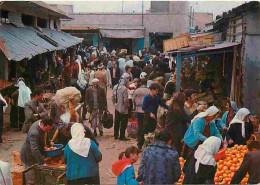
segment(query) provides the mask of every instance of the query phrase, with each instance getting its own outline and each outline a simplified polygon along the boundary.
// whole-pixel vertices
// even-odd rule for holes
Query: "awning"
[[[114,26],[106,27],[105,26],[99,27],[102,37],[111,38],[144,38],[144,27],[140,26],[132,26],[132,27],[121,25],[123,26],[117,25]]]
[[[43,28],[41,32],[32,27],[28,26],[22,28],[18,28],[12,25],[2,24],[0,27],[0,48],[5,55],[8,60],[20,61],[26,58],[30,59],[39,54],[57,50],[63,50],[72,46],[76,45],[81,42],[78,38],[70,35],[64,32],[54,30],[46,28]],[[56,46],[39,36],[39,33],[47,38],[49,38],[57,43]]]
[[[143,38],[144,36],[144,31],[142,30],[100,30],[100,32],[102,36],[102,37],[111,38]]]

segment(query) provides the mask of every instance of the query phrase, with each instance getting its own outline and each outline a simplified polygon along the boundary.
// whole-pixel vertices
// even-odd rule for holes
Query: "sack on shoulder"
[[[103,127],[107,129],[108,129],[112,128],[113,124],[113,115],[107,110],[105,111],[104,112],[102,117]]]

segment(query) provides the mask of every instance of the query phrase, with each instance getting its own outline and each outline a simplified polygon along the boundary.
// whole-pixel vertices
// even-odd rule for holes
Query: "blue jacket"
[[[121,175],[117,177],[117,183],[118,185],[122,185],[126,184],[135,185],[139,183],[137,182],[139,181],[135,180],[135,171],[133,166],[131,163],[131,166],[126,168],[121,174]]]
[[[156,116],[157,116],[157,112],[159,105],[167,109],[168,109],[168,106],[166,104],[162,102],[161,98],[159,96],[155,96],[155,98],[154,100],[150,94],[149,94],[145,96],[143,102],[142,108],[145,113],[152,113]]]
[[[142,158],[138,173],[138,178],[136,179],[140,182],[141,180],[145,184],[173,184],[178,181],[179,178],[181,174],[181,169],[179,159],[178,152],[174,149],[168,144],[161,142],[158,141],[153,144],[148,146],[144,151],[142,155]]]
[[[184,139],[185,144],[187,144],[190,148],[194,148],[199,142],[200,141],[204,141],[208,138],[204,136],[203,133],[206,123],[204,118],[197,118],[192,123],[188,129],[185,134]],[[210,136],[215,136],[221,139],[222,141],[222,137],[216,127],[215,123],[214,122],[210,122],[212,123],[209,123],[210,127]]]
[[[223,115],[222,117],[222,121],[221,124],[222,128],[227,127],[227,116],[229,112],[230,111],[226,111]]]
[[[72,151],[68,144],[66,146],[64,152],[64,159],[66,166],[67,164],[66,171],[66,179],[69,180],[73,180],[82,178],[99,176],[99,169],[98,164],[102,159],[102,155],[97,146],[93,141],[91,141],[91,145],[89,151],[88,157],[83,157],[77,154]]]

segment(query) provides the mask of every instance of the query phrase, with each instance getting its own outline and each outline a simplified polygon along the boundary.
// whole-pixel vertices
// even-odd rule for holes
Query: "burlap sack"
[[[79,103],[79,102],[81,98],[81,94],[79,90],[74,87],[66,87],[66,88],[58,90],[56,93],[55,97],[54,98],[59,106],[64,106],[66,109],[69,105],[69,98],[72,97],[74,98],[74,102],[75,104]]]

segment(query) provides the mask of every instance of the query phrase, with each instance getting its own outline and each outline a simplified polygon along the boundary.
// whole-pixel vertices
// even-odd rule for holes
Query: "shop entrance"
[[[120,51],[122,49],[127,49],[128,54],[131,54],[132,52],[132,39],[125,39],[111,38],[107,38],[105,42],[105,46],[108,51],[111,52],[113,50],[117,50],[115,51],[119,50]]]

